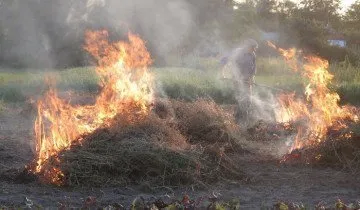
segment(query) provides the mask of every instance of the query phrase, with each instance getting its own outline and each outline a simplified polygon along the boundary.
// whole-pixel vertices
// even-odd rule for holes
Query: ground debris
[[[0,175],[1,180],[11,181],[15,183],[22,184],[24,184],[36,181],[38,180],[38,178],[35,174],[30,172],[27,167],[22,167],[24,168],[11,168],[2,172]]]
[[[282,138],[287,137],[295,133],[294,125],[291,123],[285,123],[267,122],[260,120],[255,124],[247,129],[247,139],[251,141],[259,141],[263,142],[278,141]]]

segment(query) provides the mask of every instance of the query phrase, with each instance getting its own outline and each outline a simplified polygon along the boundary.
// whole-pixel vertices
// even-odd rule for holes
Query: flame
[[[50,80],[46,82],[51,86],[42,99],[39,100],[37,105],[38,113],[34,127],[36,142],[37,157],[34,172],[42,174],[46,180],[58,185],[62,185],[62,178],[64,175],[59,168],[48,168],[45,164],[50,158],[54,158],[56,162],[60,160],[57,157],[60,151],[67,149],[73,144],[82,142],[84,135],[88,134],[101,127],[106,127],[111,125],[113,118],[120,114],[125,115],[129,123],[136,121],[147,115],[151,107],[150,106],[153,100],[153,95],[152,84],[153,78],[147,68],[152,61],[143,41],[137,36],[130,33],[128,35],[129,42],[121,42],[110,43],[108,40],[108,31],[87,31],[85,35],[85,48],[96,60],[98,64],[96,70],[100,80],[101,91],[97,97],[94,104],[82,106],[78,105],[72,105],[68,102],[60,98],[54,88],[54,81]]]
[[[269,46],[279,51],[279,52],[284,58],[290,67],[295,71],[299,70],[298,69],[297,60],[295,59],[298,52],[297,52],[296,48],[291,48],[287,50],[280,48],[279,48],[274,44],[269,41],[267,42],[268,46]]]
[[[358,121],[358,119],[351,106],[339,106],[340,97],[336,92],[332,92],[328,87],[334,76],[328,72],[329,62],[316,56],[308,56],[304,58],[304,63],[301,69],[299,68],[295,49],[286,50],[281,48],[278,48],[273,44],[269,42],[268,44],[280,52],[293,70],[298,71],[300,70],[302,75],[308,82],[305,88],[303,99],[295,97],[295,93],[289,94],[283,94],[279,95],[278,100],[281,108],[276,112],[277,122],[298,122],[297,129],[297,133],[291,151],[295,149],[299,149],[305,146],[314,145],[324,140],[327,133],[330,127],[333,129],[340,129],[346,127],[344,121],[347,119],[354,121]]]

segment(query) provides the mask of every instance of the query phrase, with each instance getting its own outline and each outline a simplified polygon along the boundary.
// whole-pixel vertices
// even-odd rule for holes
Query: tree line
[[[279,35],[279,45],[286,47],[295,46],[320,55],[332,61],[341,61],[348,58],[354,65],[359,61],[360,29],[360,1],[358,0],[344,13],[341,9],[341,0],[303,0],[296,4],[289,0],[247,0],[239,2],[228,0],[150,0],[146,1],[138,0],[120,2],[115,0],[0,0],[0,66],[4,66],[20,68],[61,68],[88,65],[90,60],[83,48],[83,36],[86,29],[108,29],[112,39],[125,39],[128,31],[136,33],[146,40],[148,47],[155,61],[155,65],[168,65],[167,56],[181,57],[196,53],[200,55],[216,55],[219,51],[234,47],[245,38],[252,37],[262,41],[262,33],[273,32]],[[328,46],[327,37],[331,34],[341,34],[348,43],[346,48]]]

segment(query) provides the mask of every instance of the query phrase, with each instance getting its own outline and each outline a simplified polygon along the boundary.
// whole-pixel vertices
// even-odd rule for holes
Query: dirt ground
[[[23,108],[14,106],[7,109],[0,114],[0,181],[1,185],[0,192],[0,206],[16,206],[23,207],[31,203],[45,207],[59,207],[61,202],[76,207],[81,207],[87,197],[92,196],[96,197],[97,203],[102,206],[118,203],[128,207],[133,199],[140,196],[149,199],[153,197],[164,198],[166,194],[180,199],[185,192],[192,197],[209,196],[215,193],[223,200],[235,198],[240,200],[241,209],[260,209],[260,207],[270,207],[279,201],[301,202],[310,207],[322,201],[328,204],[334,204],[338,198],[349,204],[360,199],[360,178],[344,171],[327,168],[316,168],[305,165],[283,165],[274,157],[273,152],[279,145],[269,145],[265,142],[251,145],[256,152],[244,154],[238,162],[249,178],[245,181],[230,183],[221,183],[202,189],[194,189],[190,186],[181,188],[161,187],[153,189],[145,186],[131,186],[124,188],[69,189],[45,185],[32,181],[25,183],[18,183],[12,180],[10,170],[22,168],[33,159],[33,139],[32,128],[33,120],[28,113],[24,113]]]

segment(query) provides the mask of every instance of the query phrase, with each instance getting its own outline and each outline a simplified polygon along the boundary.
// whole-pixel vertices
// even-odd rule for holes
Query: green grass
[[[1,113],[5,110],[6,106],[6,103],[2,100],[0,100],[0,113]]]
[[[193,64],[192,68],[177,68],[173,67],[159,68],[151,68],[155,75],[155,80],[157,87],[165,96],[187,100],[193,100],[200,97],[210,97],[219,103],[235,103],[234,94],[232,90],[232,85],[227,81],[221,79],[221,69],[216,59],[194,59],[198,64]],[[85,67],[81,68],[76,68],[60,70],[34,71],[30,71],[0,70],[0,99],[7,102],[15,102],[25,100],[27,96],[41,93],[45,89],[44,80],[47,74],[56,78],[57,82],[57,88],[61,90],[70,90],[78,91],[93,92],[98,90],[98,80],[93,67]],[[305,82],[298,73],[294,73],[281,58],[258,58],[258,70],[256,78],[256,83],[289,91],[302,92]],[[334,74],[334,83],[332,86],[340,95],[343,103],[360,104],[360,69],[359,67],[355,67],[346,62],[331,64],[330,69],[331,73]],[[266,91],[272,89],[258,86],[254,88],[259,91]]]
[[[193,100],[200,97],[210,97],[214,99],[218,102],[225,101],[232,101],[232,91],[229,85],[220,79],[219,74],[222,72],[197,70],[192,69],[180,68],[157,68],[154,69],[156,81],[160,84],[160,88],[165,92],[168,97],[175,98],[179,98],[187,100]]]
[[[360,105],[360,67],[358,66],[352,66],[349,62],[345,60],[344,62],[332,64],[330,67],[330,72],[334,75],[334,79],[335,89],[339,94],[341,98],[342,103],[348,103],[358,105]]]
[[[45,82],[45,78],[50,76],[50,77],[55,79],[57,88],[61,90],[70,90],[92,92],[98,90],[98,79],[95,73],[94,68],[88,67],[82,68],[77,68],[61,70],[44,70],[38,71],[34,70],[30,71],[10,70],[8,69],[4,70],[0,70],[0,99],[9,102],[21,102],[25,100],[28,96],[35,95],[41,93],[46,87]]]
[[[214,67],[202,70],[183,68],[158,68],[154,69],[157,81],[161,84],[160,86],[169,97],[174,98],[178,98],[188,100],[192,100],[201,97],[210,97],[219,103],[234,103],[235,101],[234,93],[232,89],[232,84],[230,84],[228,80],[222,80],[222,71],[220,66],[216,65]],[[301,91],[303,86],[303,82],[300,76],[289,69],[285,62],[279,59],[261,58],[258,61],[258,72],[256,78],[256,83],[266,86],[292,91]],[[256,86],[254,88],[261,93],[265,91],[270,91],[277,92],[279,91],[260,86]],[[215,63],[212,61],[208,61],[207,64]]]

